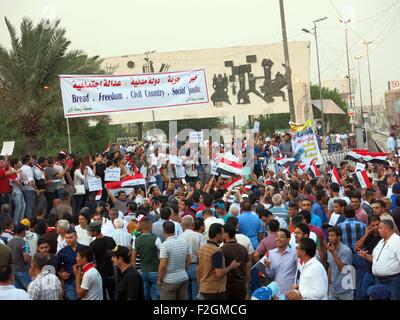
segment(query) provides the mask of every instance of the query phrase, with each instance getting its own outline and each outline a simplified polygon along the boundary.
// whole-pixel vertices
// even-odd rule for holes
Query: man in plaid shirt
[[[29,284],[27,292],[31,300],[59,300],[62,298],[63,294],[60,280],[59,280],[55,274],[56,271],[54,267],[48,264],[48,260],[46,256],[40,253],[36,253],[33,257],[31,265],[30,272],[31,276],[35,279]]]

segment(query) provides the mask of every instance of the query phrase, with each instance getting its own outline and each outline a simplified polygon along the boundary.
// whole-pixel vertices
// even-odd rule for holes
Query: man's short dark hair
[[[300,212],[300,214],[305,220],[307,224],[311,224],[312,216],[310,212],[305,210],[304,210]]]
[[[374,214],[369,216],[368,217],[368,224],[370,225],[372,222],[377,221],[381,221],[379,216],[378,216]]]
[[[165,234],[175,234],[175,224],[171,221],[167,221],[163,223],[163,230]]]
[[[37,246],[39,246],[43,244],[49,244],[47,245],[51,246],[49,239],[46,237],[41,237],[38,239]]]
[[[360,193],[359,193],[355,191],[354,190],[351,194],[351,197],[349,198],[356,198],[360,201],[361,201],[361,197]]]
[[[210,194],[206,193],[203,196],[203,203],[205,207],[211,207],[213,203],[214,199]]]
[[[227,233],[230,239],[233,239],[235,237],[236,231],[236,227],[231,224],[226,224],[223,226],[225,233]]]
[[[276,232],[278,231],[280,226],[279,221],[275,220],[277,219],[272,219],[268,224],[269,230],[272,232]]]
[[[344,209],[343,213],[344,211],[344,216],[347,218],[354,218],[356,214],[355,210],[352,208],[348,206]]]
[[[325,196],[326,198],[326,194],[325,190],[318,190],[316,193],[316,201],[321,201]]]
[[[70,229],[66,230],[66,234],[77,234],[76,230],[74,229],[76,228],[68,228]]]
[[[316,244],[313,239],[307,238],[302,238],[301,240],[300,238],[299,245],[300,249],[304,251],[305,251],[306,255],[312,258],[315,256],[316,250]]]
[[[299,209],[298,203],[294,201],[290,201],[288,205],[288,209],[289,208]]]
[[[244,199],[246,200],[243,200],[242,205],[243,210],[246,211],[250,211],[252,206],[251,200],[250,202],[248,199]]]
[[[7,265],[9,264],[0,266],[0,282],[5,282],[9,281],[12,275],[12,272],[11,265]]]
[[[333,192],[338,193],[340,191],[340,187],[338,183],[336,183],[334,182],[330,184],[330,188]]]
[[[212,223],[209,229],[209,239],[213,239],[224,230],[223,225],[218,223],[214,223],[213,225]]]
[[[231,224],[236,228],[238,224],[238,219],[235,217],[232,216],[228,218],[226,222],[226,224]]]
[[[164,220],[168,220],[170,217],[171,213],[171,209],[169,207],[165,207],[161,209],[160,214],[160,218]]]
[[[371,203],[372,204],[378,204],[384,209],[388,208],[387,207],[386,203],[382,200],[376,200]]]
[[[285,235],[286,239],[290,239],[291,237],[291,233],[286,229],[281,228],[277,231],[279,232],[283,232]]]
[[[310,233],[310,229],[308,225],[303,223],[301,223],[297,225],[296,228],[298,228],[305,234],[309,235]]]
[[[337,204],[342,208],[342,207],[346,207],[347,206],[347,202],[345,200],[341,199],[335,199],[333,202]]]
[[[80,246],[79,248],[78,246],[77,252],[81,257],[86,259],[88,263],[89,262],[92,262],[94,258],[94,252],[92,248],[93,247],[87,246]]]
[[[194,231],[199,231],[202,226],[204,226],[204,219],[200,218],[195,218],[194,221]]]
[[[334,226],[336,227],[331,227],[328,229],[328,233],[334,233],[336,236],[341,237],[342,237],[342,229],[340,227]]]
[[[299,226],[298,225],[303,223],[303,221],[304,217],[301,215],[297,215],[293,217],[292,218],[292,225],[295,227]]]

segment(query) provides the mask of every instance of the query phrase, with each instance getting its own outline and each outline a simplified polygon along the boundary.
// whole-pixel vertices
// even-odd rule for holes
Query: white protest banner
[[[119,168],[107,168],[105,171],[105,181],[120,181],[121,169]]]
[[[309,120],[302,124],[298,124],[290,123],[291,132],[292,136],[292,146],[295,159],[299,158],[303,161],[301,162],[306,165],[306,168],[309,167],[312,160],[316,158],[316,164],[319,165],[323,163],[323,159],[319,148],[317,138],[314,131],[313,126],[313,120]]]
[[[253,128],[254,133],[259,133],[260,129],[260,123],[259,121],[255,121],[254,124],[254,130]]]
[[[189,71],[147,74],[137,75],[59,75],[60,81],[63,105],[65,118],[102,115],[111,113],[164,108],[169,107],[208,103],[209,100],[204,69]]]
[[[357,163],[356,166],[355,170],[356,172],[365,170],[365,164],[361,163]]]
[[[98,191],[102,190],[103,189],[102,184],[101,178],[97,177],[88,177],[88,184],[89,192]]]
[[[0,156],[9,156],[13,154],[14,147],[15,145],[15,141],[4,141],[3,144]]]
[[[189,137],[189,143],[201,143],[203,140],[203,131],[199,131],[197,132],[190,132]]]

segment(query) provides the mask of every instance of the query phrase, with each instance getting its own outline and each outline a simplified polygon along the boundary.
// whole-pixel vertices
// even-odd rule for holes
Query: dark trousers
[[[232,285],[227,285],[226,298],[228,300],[245,300],[246,298],[247,293],[247,289],[245,281],[243,283],[239,283]]]
[[[116,280],[114,276],[111,276],[107,277],[102,277],[103,293],[103,299],[108,301],[106,293],[108,293],[108,296],[110,300],[115,300],[116,288]]]
[[[226,300],[226,292],[221,292],[223,293],[202,293],[204,300]]]
[[[57,197],[57,196],[56,192],[47,192],[46,190],[45,195],[45,196],[47,200],[47,211],[46,215],[49,215],[50,212],[53,207],[53,202]]]

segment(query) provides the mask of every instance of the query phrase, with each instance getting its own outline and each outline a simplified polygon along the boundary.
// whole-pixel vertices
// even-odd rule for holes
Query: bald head
[[[183,229],[185,230],[189,230],[193,229],[194,221],[193,217],[189,215],[187,215],[182,218],[182,222],[181,224]]]

